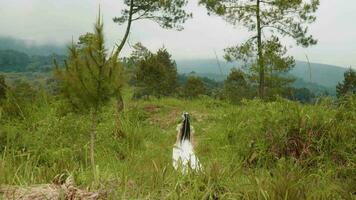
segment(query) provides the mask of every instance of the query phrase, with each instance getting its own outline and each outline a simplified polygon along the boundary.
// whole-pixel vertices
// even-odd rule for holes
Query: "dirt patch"
[[[156,105],[152,104],[148,105],[147,104],[144,108],[145,111],[152,114],[152,113],[156,113],[160,110],[161,106]]]
[[[181,115],[183,111],[182,109],[175,107],[173,107],[169,112],[160,116],[155,114],[150,117],[150,124],[158,125],[160,128],[165,129],[175,127],[180,120],[181,119]],[[193,124],[195,122],[200,123],[207,119],[209,114],[196,111],[191,111],[190,114],[193,120]]]
[[[191,113],[191,117],[197,121],[197,122],[201,122],[205,121],[208,117],[208,114],[203,112],[193,111]]]
[[[2,193],[3,194],[2,198],[6,200],[55,200],[61,199],[68,200],[93,200],[106,199],[106,194],[98,192],[91,192],[74,187],[74,182],[72,178],[68,177],[65,182],[66,183],[60,184],[54,183],[50,184],[46,184],[30,186],[26,187],[12,186],[0,186],[0,198]]]
[[[175,127],[176,124],[180,116],[182,111],[180,109],[176,108],[172,108],[172,110],[166,114],[162,115],[164,116],[153,115],[150,119],[150,124],[154,124],[159,126],[160,128],[165,129],[173,127]]]

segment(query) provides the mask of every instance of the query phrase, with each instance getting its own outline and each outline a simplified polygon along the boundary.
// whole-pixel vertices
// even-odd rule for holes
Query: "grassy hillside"
[[[115,126],[115,101],[101,112],[97,135],[96,158],[98,179],[93,179],[89,158],[89,136],[90,124],[89,115],[73,113],[63,101],[42,95],[38,96],[35,102],[22,107],[23,117],[10,117],[7,113],[7,104],[0,105],[0,184],[24,185],[51,182],[57,174],[72,174],[79,185],[94,190],[102,190],[107,192],[109,199],[335,199],[354,199],[356,190],[356,151],[355,125],[356,117],[356,99],[352,98],[339,107],[326,99],[315,105],[305,105],[281,99],[275,102],[266,103],[258,100],[246,101],[239,105],[232,105],[206,97],[190,101],[171,98],[152,99],[145,101],[131,101],[131,90],[125,90],[125,109],[121,116],[121,122],[124,136],[113,133]],[[182,111],[188,111],[192,117],[192,124],[195,128],[197,144],[196,153],[204,167],[203,172],[183,175],[173,170],[171,163],[172,146],[175,140],[175,127],[180,121]]]

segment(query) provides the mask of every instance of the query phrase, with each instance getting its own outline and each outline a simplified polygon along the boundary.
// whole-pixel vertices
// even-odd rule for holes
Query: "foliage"
[[[152,54],[142,43],[139,42],[132,46],[133,50],[131,53],[130,57],[128,59],[127,63],[129,63],[133,65],[137,64],[144,59]]]
[[[234,60],[242,60],[248,63],[251,68],[251,71],[258,74],[259,90],[259,95],[264,98],[266,83],[265,77],[267,72],[271,72],[270,77],[273,75],[273,71],[282,72],[288,71],[294,65],[294,61],[292,57],[285,56],[287,50],[281,43],[280,38],[287,36],[295,39],[297,44],[305,47],[316,44],[316,40],[311,35],[307,35],[308,31],[307,25],[313,22],[317,19],[313,14],[317,9],[319,4],[319,0],[304,1],[302,0],[287,1],[273,0],[264,1],[260,0],[245,1],[215,0],[200,0],[200,4],[205,5],[209,13],[211,12],[223,17],[229,23],[236,25],[239,23],[246,27],[253,34],[245,43],[232,47],[226,49],[226,54],[225,58],[229,61]]]
[[[184,87],[186,84],[190,76],[196,76],[200,78],[204,83],[206,89],[207,95],[213,95],[214,91],[221,89],[221,88],[223,84],[222,82],[219,82],[212,79],[206,77],[198,76],[198,75],[194,73],[191,73],[187,74],[178,74],[178,83],[179,87]]]
[[[355,94],[356,92],[356,74],[355,70],[354,70],[350,68],[349,70],[344,73],[344,78],[343,82],[338,84],[336,87],[337,93],[337,97],[339,98],[343,96],[351,94]]]
[[[124,83],[123,79],[124,77],[122,67],[118,57],[118,51],[108,56],[105,47],[103,29],[103,25],[99,14],[98,20],[95,26],[95,33],[88,33],[80,37],[77,45],[73,44],[69,49],[69,58],[65,62],[65,66],[62,70],[55,61],[55,76],[60,82],[62,92],[72,105],[79,110],[84,111],[90,111],[91,115],[90,150],[90,158],[94,176],[96,178],[94,145],[96,140],[96,135],[98,119],[98,113],[103,106],[108,103],[112,97],[116,97],[118,101],[117,104],[119,112],[123,109],[123,104],[121,94],[121,89]]]
[[[182,89],[183,91],[183,96],[189,98],[196,98],[200,95],[202,95],[207,94],[207,90],[205,84],[202,79],[196,76],[189,76],[187,80],[187,81]]]
[[[137,84],[137,81],[135,77],[135,74],[137,70],[139,63],[147,57],[153,54],[152,53],[152,52],[147,49],[142,43],[139,42],[132,46],[133,50],[130,55],[129,57],[124,57],[121,59],[123,64],[126,76],[128,76],[128,81],[129,85],[133,86],[133,85]]]
[[[64,64],[64,61],[66,57],[67,56],[54,54],[55,55],[47,56],[35,55],[31,56],[30,60],[31,60],[29,64],[26,67],[26,71],[33,72],[51,72],[53,67],[53,59],[56,59],[57,61],[60,65]]]
[[[17,80],[13,85],[12,87],[7,87],[5,93],[5,97],[0,101],[3,105],[2,106],[3,112],[5,113],[7,117],[16,117],[24,119],[25,118],[29,116],[32,111],[32,108],[36,106],[35,101],[39,92],[32,86],[29,83],[22,80]]]
[[[6,91],[8,86],[7,85],[5,80],[5,76],[1,74],[0,75],[0,100],[4,99],[6,96]]]
[[[28,55],[24,53],[19,52],[12,50],[1,50],[0,53],[0,70],[3,71],[8,71],[13,70],[18,71],[22,71],[23,68],[29,63],[30,59]]]
[[[0,71],[7,72],[47,72],[51,70],[51,66],[53,61],[53,58],[56,58],[61,64],[65,58],[65,56],[61,55],[53,55],[49,56],[43,55],[33,55],[31,56],[27,54],[20,51],[12,50],[0,50]]]
[[[175,28],[178,30],[182,30],[183,28],[181,25],[189,18],[192,16],[191,14],[186,12],[183,8],[187,4],[188,0],[164,0],[166,1],[158,0],[124,0],[124,4],[128,7],[121,10],[121,16],[115,18],[112,20],[120,25],[127,22],[126,31],[121,42],[118,46],[117,50],[119,54],[120,53],[125,44],[130,32],[132,22],[139,20],[150,20],[158,23],[161,27],[170,29]]]
[[[310,91],[309,89],[305,88],[288,88],[286,92],[282,95],[291,100],[298,101],[302,103],[312,103],[315,97],[315,94]]]
[[[132,5],[132,21],[140,20],[145,19],[151,20],[157,23],[164,28],[173,28],[182,29],[180,24],[184,23],[187,18],[191,17],[191,14],[187,13],[183,8],[188,2],[185,0],[170,0],[166,1],[152,0],[146,0],[142,1],[136,0],[125,0],[124,2],[126,6],[131,7]],[[123,9],[121,17],[115,17],[114,22],[121,24],[129,20],[130,16],[130,9]]]
[[[64,70],[55,62],[55,77],[61,82],[61,89],[64,95],[72,104],[75,108],[88,111],[93,110],[99,110],[101,106],[108,102],[111,97],[115,97],[120,95],[120,90],[123,85],[123,74],[122,67],[116,53],[108,56],[104,44],[103,25],[100,18],[95,26],[95,33],[89,33],[80,37],[77,45],[73,43],[69,50],[69,56],[65,63]]]
[[[246,79],[246,74],[240,69],[233,68],[224,83],[224,87],[222,92],[224,98],[233,103],[237,103],[241,101],[244,98],[250,98],[251,94],[251,87],[248,83]]]
[[[171,56],[166,49],[162,48],[154,54],[149,54],[142,60],[138,63],[135,75],[136,81],[136,86],[146,91],[145,93],[158,97],[171,95],[175,92],[177,85],[177,73],[176,64],[171,58]]]

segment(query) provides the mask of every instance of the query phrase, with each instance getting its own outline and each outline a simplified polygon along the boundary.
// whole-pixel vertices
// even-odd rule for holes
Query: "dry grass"
[[[105,199],[105,194],[96,192],[91,192],[77,188],[74,183],[73,179],[69,176],[66,181],[62,184],[55,184],[57,183],[47,184],[35,185],[26,187],[12,186],[1,186],[0,191],[3,195],[3,198],[6,200],[54,200],[62,199],[67,200],[92,200]]]

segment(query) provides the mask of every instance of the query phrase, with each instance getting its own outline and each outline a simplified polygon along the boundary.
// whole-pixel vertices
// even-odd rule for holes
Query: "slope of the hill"
[[[115,101],[100,113],[96,147],[96,178],[93,178],[89,160],[89,132],[91,128],[89,114],[72,112],[69,106],[59,99],[47,97],[41,93],[36,101],[21,108],[22,113],[18,118],[7,115],[9,105],[0,103],[0,185],[27,185],[52,182],[54,177],[60,174],[72,174],[79,187],[106,192],[109,199],[260,199],[264,197],[268,199],[352,199],[356,188],[355,176],[355,124],[350,122],[356,119],[355,99],[351,99],[345,106],[335,107],[330,101],[322,101],[316,105],[305,105],[280,99],[275,102],[247,101],[239,105],[232,105],[206,97],[194,100],[183,100],[172,98],[164,98],[141,101],[131,101],[132,92],[125,92],[125,109],[120,118],[123,133],[115,132]],[[180,121],[183,110],[191,113],[197,143],[196,152],[204,167],[203,172],[189,175],[183,175],[173,169],[171,162],[172,149],[176,135],[175,127]]]

